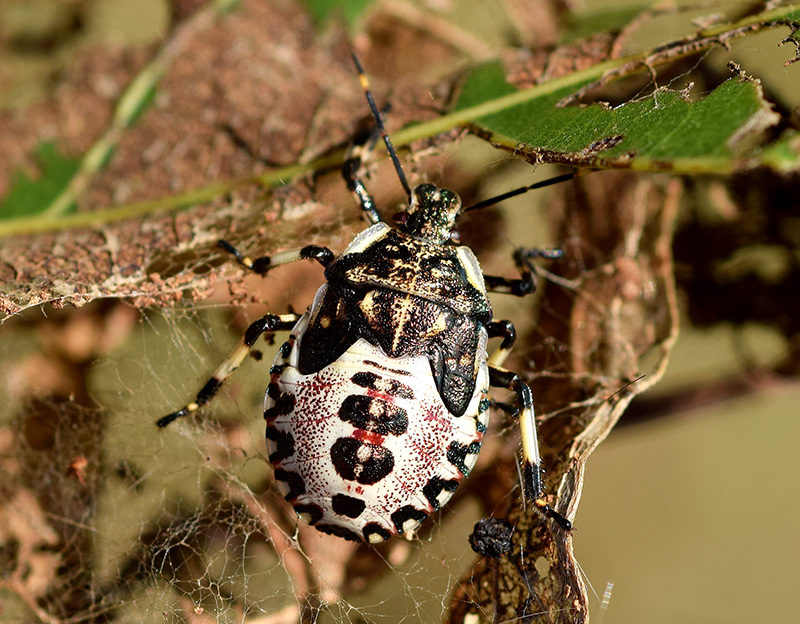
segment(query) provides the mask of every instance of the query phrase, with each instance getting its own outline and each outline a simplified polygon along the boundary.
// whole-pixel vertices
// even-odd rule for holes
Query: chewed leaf
[[[727,80],[705,96],[659,88],[652,95],[611,108],[598,104],[581,107],[561,103],[583,85],[573,84],[538,95],[533,87],[530,98],[474,120],[473,126],[481,136],[534,162],[553,162],[603,168],[625,168],[682,173],[725,172],[774,162],[760,159],[759,152],[739,149],[742,139],[753,136],[778,123],[779,117],[764,100],[759,80],[739,76]],[[480,68],[467,80],[457,106],[461,108],[471,107],[493,98],[501,98],[515,92],[513,87],[504,82],[500,66],[495,64]],[[788,163],[798,164],[798,154],[789,150],[784,153]]]
[[[18,172],[9,192],[0,205],[0,219],[7,219],[17,217],[36,215],[44,211],[70,181],[78,168],[78,162],[60,155],[55,144],[48,142],[41,142],[36,149],[35,156],[40,168],[41,173],[37,176],[30,176],[22,172]]]

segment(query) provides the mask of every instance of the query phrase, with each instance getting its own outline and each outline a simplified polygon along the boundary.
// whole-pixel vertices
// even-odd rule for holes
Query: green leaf
[[[61,156],[55,144],[50,142],[42,142],[36,148],[35,157],[41,173],[37,176],[30,176],[22,172],[17,172],[10,191],[0,205],[0,219],[7,219],[16,217],[31,216],[42,213],[59,194],[63,191],[78,169],[79,161]]]
[[[304,0],[316,24],[321,25],[328,21],[332,12],[336,15],[341,15],[348,24],[352,24],[363,12],[368,5],[370,4],[371,0]]]
[[[686,94],[659,88],[651,96],[628,102],[613,109],[599,104],[559,106],[560,102],[589,82],[570,84],[538,93],[537,87],[529,90],[530,97],[494,112],[476,118],[471,122],[480,135],[535,162],[556,162],[601,168],[618,167],[684,173],[720,172],[734,170],[746,162],[748,166],[758,164],[758,151],[739,151],[740,139],[751,136],[775,124],[779,119],[764,99],[758,80],[736,77],[728,80],[706,95],[692,102]],[[467,109],[517,92],[504,81],[501,66],[491,63],[476,70],[466,82],[456,109]]]
[[[763,149],[760,155],[760,159],[775,170],[782,173],[789,173],[797,170],[797,164],[800,159],[800,134],[796,131],[792,130],[786,132],[777,140],[770,144],[767,148]]]

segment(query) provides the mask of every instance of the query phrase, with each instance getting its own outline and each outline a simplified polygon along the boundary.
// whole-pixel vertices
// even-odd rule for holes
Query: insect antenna
[[[410,200],[411,196],[411,189],[406,178],[398,157],[383,123],[381,115],[370,89],[368,78],[356,54],[352,53],[351,55],[357,70],[360,82],[373,116],[377,125],[392,161],[397,174],[403,188]]]
[[[529,191],[560,183],[577,177],[578,172],[573,172],[551,178],[526,186],[515,189],[477,203],[462,209],[458,216],[466,212],[481,209],[488,207],[515,196],[520,195]]]

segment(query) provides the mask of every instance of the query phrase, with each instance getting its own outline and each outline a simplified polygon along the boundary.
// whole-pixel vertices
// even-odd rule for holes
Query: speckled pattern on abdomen
[[[393,359],[361,338],[340,358],[317,373],[302,376],[296,368],[298,345],[292,338],[282,348],[273,366],[273,374],[265,403],[268,449],[280,490],[302,518],[320,530],[353,539],[376,542],[415,528],[427,515],[447,502],[461,479],[474,466],[488,419],[488,371],[485,366],[479,371],[474,397],[464,416],[455,417],[447,411],[436,388],[428,360],[423,356]],[[304,315],[291,334],[302,336],[307,319]]]

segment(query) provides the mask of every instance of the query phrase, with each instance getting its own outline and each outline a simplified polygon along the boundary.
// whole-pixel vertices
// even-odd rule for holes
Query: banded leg
[[[511,351],[516,339],[516,331],[512,322],[508,320],[503,320],[499,321],[492,321],[487,326],[488,338],[503,337],[502,342],[487,360],[490,365],[501,367],[504,363]]]
[[[489,369],[491,386],[506,388],[513,391],[517,394],[518,414],[523,450],[523,488],[525,496],[530,500],[539,512],[555,521],[564,531],[572,531],[572,523],[566,518],[554,510],[544,499],[544,489],[542,478],[541,460],[539,451],[532,396],[529,386],[522,381],[517,374],[490,364]]]
[[[363,210],[371,224],[382,222],[382,218],[377,210],[374,199],[358,176],[358,171],[361,165],[361,157],[350,157],[343,163],[342,170],[342,174],[348,188],[355,196],[362,210]]]
[[[521,297],[531,294],[537,290],[536,268],[532,260],[539,259],[556,259],[563,256],[562,250],[554,249],[520,248],[515,251],[513,256],[515,264],[520,271],[521,277],[517,279],[511,279],[498,276],[485,275],[484,278],[487,290],[500,293],[509,294]]]
[[[218,247],[235,256],[238,263],[248,269],[262,276],[274,267],[305,259],[314,259],[326,268],[332,263],[335,257],[332,251],[326,247],[314,245],[308,245],[300,249],[290,250],[267,256],[260,257],[253,259],[240,253],[235,247],[225,240],[218,240]]]
[[[377,141],[381,135],[377,127],[365,138],[357,137],[352,145],[342,166],[342,175],[348,188],[354,195],[358,203],[372,225],[384,221],[376,208],[374,199],[366,188],[360,178],[359,173],[367,154],[371,153]]]
[[[488,359],[491,386],[502,387],[514,391],[517,395],[517,411],[522,441],[524,462],[523,469],[523,485],[525,496],[533,501],[534,506],[546,516],[551,518],[565,530],[569,531],[572,527],[571,522],[553,509],[544,499],[541,464],[532,395],[529,386],[522,381],[517,374],[504,369],[502,365],[510,353],[516,338],[515,328],[509,320],[490,322],[487,327],[489,338],[502,337],[502,342]],[[506,405],[500,407],[506,411]]]
[[[290,330],[299,319],[301,315],[293,314],[277,315],[267,314],[250,325],[237,346],[229,354],[197,394],[194,401],[190,402],[182,408],[159,419],[156,424],[161,428],[165,427],[178,418],[191,414],[210,401],[216,394],[221,386],[241,363],[251,350],[255,343],[262,334],[278,331]]]

